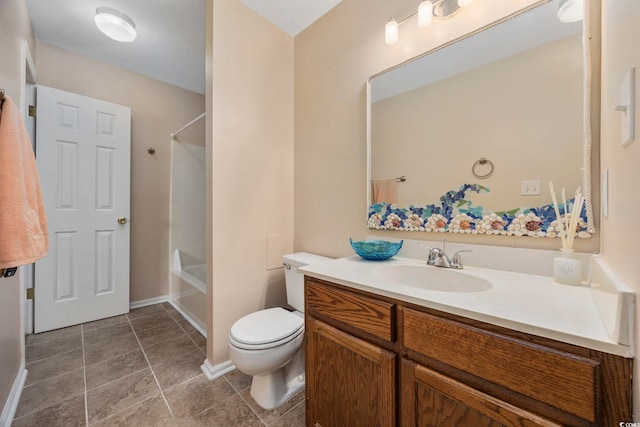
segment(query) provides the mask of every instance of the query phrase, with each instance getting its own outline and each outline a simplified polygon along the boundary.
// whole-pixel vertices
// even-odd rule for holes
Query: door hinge
[[[37,107],[33,105],[29,105],[28,110],[28,115],[31,117],[36,117],[37,111]]]
[[[29,300],[33,300],[34,298],[34,288],[27,288],[26,291],[26,299]]]

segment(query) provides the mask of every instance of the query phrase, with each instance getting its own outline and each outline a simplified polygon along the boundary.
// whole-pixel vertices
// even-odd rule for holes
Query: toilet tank
[[[331,260],[331,258],[304,252],[300,252],[282,256],[285,269],[285,275],[287,299],[288,304],[300,312],[304,312],[304,274],[298,271],[298,267]]]

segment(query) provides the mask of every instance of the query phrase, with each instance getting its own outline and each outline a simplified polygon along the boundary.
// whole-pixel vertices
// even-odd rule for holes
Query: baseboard
[[[166,296],[157,297],[141,300],[130,302],[130,309],[134,309],[146,306],[152,305],[169,301],[169,299],[168,295],[164,295]]]
[[[20,366],[19,370],[11,390],[0,416],[0,427],[10,427],[16,412],[21,395],[26,379],[28,371],[25,369],[25,365],[23,362]]]
[[[207,336],[206,330],[201,327],[192,317],[192,316],[187,313],[177,304],[172,299],[168,299],[168,303],[178,311],[192,326],[206,338]]]
[[[236,369],[235,365],[229,360],[219,364],[215,365],[211,365],[207,358],[201,366],[201,369],[205,374],[209,380],[213,380],[222,376]]]

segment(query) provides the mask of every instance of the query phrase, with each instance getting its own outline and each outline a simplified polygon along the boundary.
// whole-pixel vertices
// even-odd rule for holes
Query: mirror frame
[[[554,0],[539,0],[525,7],[483,26],[370,76],[366,83],[367,153],[367,179],[366,183],[367,221],[367,229],[381,230],[467,233],[471,235],[483,235],[492,234],[509,236],[560,237],[550,225],[557,224],[557,215],[553,211],[553,203],[537,209],[532,212],[527,208],[517,212],[511,220],[511,224],[518,222],[517,231],[508,231],[506,220],[501,231],[492,231],[490,227],[479,231],[475,229],[461,229],[458,225],[454,228],[444,227],[435,227],[433,221],[428,228],[426,220],[422,226],[412,225],[410,218],[402,221],[397,217],[388,224],[389,220],[381,224],[378,218],[372,221],[374,215],[380,216],[372,211],[371,177],[372,130],[371,119],[372,107],[371,102],[372,96],[371,89],[372,79],[459,42],[550,2]],[[583,32],[582,36],[584,73],[583,84],[583,115],[584,119],[583,136],[583,187],[582,192],[585,200],[581,215],[587,219],[580,222],[578,237],[587,238],[596,233],[592,201],[592,150],[593,146],[592,127],[592,106],[591,97],[594,90],[593,82],[591,16],[591,0],[586,0],[584,4]],[[466,184],[457,191],[462,193],[463,198],[466,191],[481,191],[485,188],[476,184]],[[492,213],[489,222],[485,221],[485,227],[503,216],[506,212],[499,212],[498,215]],[[535,213],[540,209],[545,209],[547,217],[546,221],[539,218]],[[471,218],[459,215],[449,221],[456,219],[460,222]],[[388,211],[392,213],[394,205],[387,205]],[[536,230],[528,230],[531,223]],[[551,215],[556,221],[551,222]],[[545,223],[544,228],[538,226]],[[446,194],[453,194],[455,190]]]

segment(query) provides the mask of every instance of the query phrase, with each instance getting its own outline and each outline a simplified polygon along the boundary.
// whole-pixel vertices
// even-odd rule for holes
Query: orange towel
[[[29,137],[25,128],[21,113],[9,97],[6,97],[0,115],[0,268],[8,268],[32,263],[46,255],[48,250],[48,229],[35,159]]]
[[[397,183],[394,177],[389,179],[373,180],[371,184],[372,190],[372,204],[385,202],[389,204],[393,204],[397,203]]]

